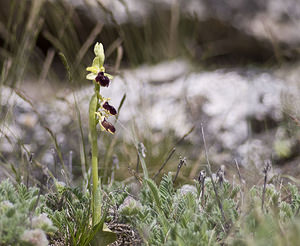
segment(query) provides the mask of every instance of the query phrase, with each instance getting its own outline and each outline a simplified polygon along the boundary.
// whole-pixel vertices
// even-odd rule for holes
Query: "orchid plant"
[[[95,57],[91,66],[86,68],[90,73],[85,77],[89,80],[92,80],[94,84],[94,94],[90,100],[89,111],[89,127],[90,131],[89,136],[92,148],[92,179],[93,183],[92,194],[92,207],[93,215],[92,222],[94,226],[100,221],[101,217],[101,197],[99,185],[98,168],[98,138],[97,125],[99,125],[101,130],[114,134],[116,130],[114,126],[108,121],[108,117],[117,115],[117,110],[109,104],[109,98],[103,97],[100,93],[100,87],[108,87],[110,83],[113,78],[110,74],[105,73],[104,61],[105,59],[104,49],[102,44],[97,42],[94,48]]]

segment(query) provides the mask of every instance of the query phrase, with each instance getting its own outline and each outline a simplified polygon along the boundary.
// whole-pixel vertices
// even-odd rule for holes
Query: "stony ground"
[[[113,105],[118,105],[122,97],[126,92],[126,99],[117,124],[118,131],[117,135],[131,141],[132,135],[130,127],[133,121],[139,129],[144,129],[160,138],[171,130],[179,137],[183,136],[191,127],[195,126],[195,130],[189,138],[195,149],[203,147],[201,132],[201,124],[204,126],[212,160],[217,164],[232,163],[235,158],[244,166],[250,166],[259,169],[265,160],[271,159],[285,172],[296,175],[300,174],[299,151],[299,132],[294,119],[298,119],[299,85],[297,80],[298,66],[288,69],[284,67],[272,70],[256,69],[219,69],[211,71],[201,71],[183,60],[176,60],[169,62],[163,62],[154,66],[144,66],[131,70],[123,70],[120,75],[115,77],[110,88],[102,91],[104,95],[110,95]],[[53,155],[49,141],[49,132],[45,131],[46,126],[56,135],[63,152],[67,153],[71,150],[77,148],[76,144],[79,137],[79,127],[75,120],[76,116],[74,98],[77,100],[85,129],[87,120],[88,102],[93,89],[91,85],[77,90],[73,93],[69,87],[62,88],[46,85],[38,88],[28,81],[23,92],[14,92],[4,86],[1,90],[1,103],[2,107],[9,109],[3,130],[7,138],[1,137],[0,151],[9,157],[14,152],[20,139],[30,151],[36,154],[42,162],[48,165],[53,165]]]

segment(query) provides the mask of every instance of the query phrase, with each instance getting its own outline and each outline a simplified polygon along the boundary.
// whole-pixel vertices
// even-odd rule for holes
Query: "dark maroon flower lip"
[[[108,87],[110,82],[109,78],[106,76],[105,76],[103,72],[99,72],[96,78],[95,77],[96,82],[98,82],[101,86],[106,87]]]
[[[105,110],[110,111],[108,112],[112,115],[116,115],[117,113],[116,109],[112,106],[106,101],[103,105],[102,105]]]
[[[116,129],[115,128],[110,122],[106,121],[106,119],[104,119],[101,123],[101,124],[106,131],[113,133],[115,133]]]

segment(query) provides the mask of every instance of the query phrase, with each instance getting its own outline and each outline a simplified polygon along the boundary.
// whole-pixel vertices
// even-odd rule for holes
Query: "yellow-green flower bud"
[[[94,48],[94,52],[97,58],[98,56],[99,60],[97,62],[99,65],[99,67],[102,67],[104,63],[105,58],[103,45],[102,44],[97,42]]]

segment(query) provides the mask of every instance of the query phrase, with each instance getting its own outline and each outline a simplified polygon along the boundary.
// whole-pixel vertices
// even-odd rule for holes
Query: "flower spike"
[[[114,126],[109,122],[106,119],[111,116],[117,114],[117,110],[113,106],[108,103],[109,98],[104,98],[100,93],[100,87],[108,87],[113,77],[105,72],[104,62],[105,58],[103,46],[101,43],[96,43],[94,47],[95,58],[93,59],[92,66],[86,68],[86,70],[90,72],[86,77],[89,80],[93,80],[95,83],[95,88],[98,88],[96,92],[97,96],[97,107],[94,113],[95,113],[98,122],[100,126],[102,131],[107,131],[113,134],[116,130]]]
[[[113,106],[109,105],[108,98],[104,98],[100,93],[101,87],[108,87],[112,78],[109,74],[105,73],[104,63],[105,57],[103,46],[102,44],[97,42],[94,47],[95,58],[93,59],[92,66],[86,68],[86,70],[90,72],[86,77],[88,80],[92,80],[94,85],[94,94],[91,98],[89,106],[89,126],[90,130],[89,139],[91,143],[91,152],[92,156],[91,160],[92,172],[92,197],[91,201],[92,215],[92,225],[93,227],[98,224],[101,220],[101,187],[99,186],[98,165],[98,138],[97,125],[98,123],[102,131],[106,131],[114,134],[116,131],[115,127],[109,122],[105,119],[112,115],[116,115],[117,112]]]

